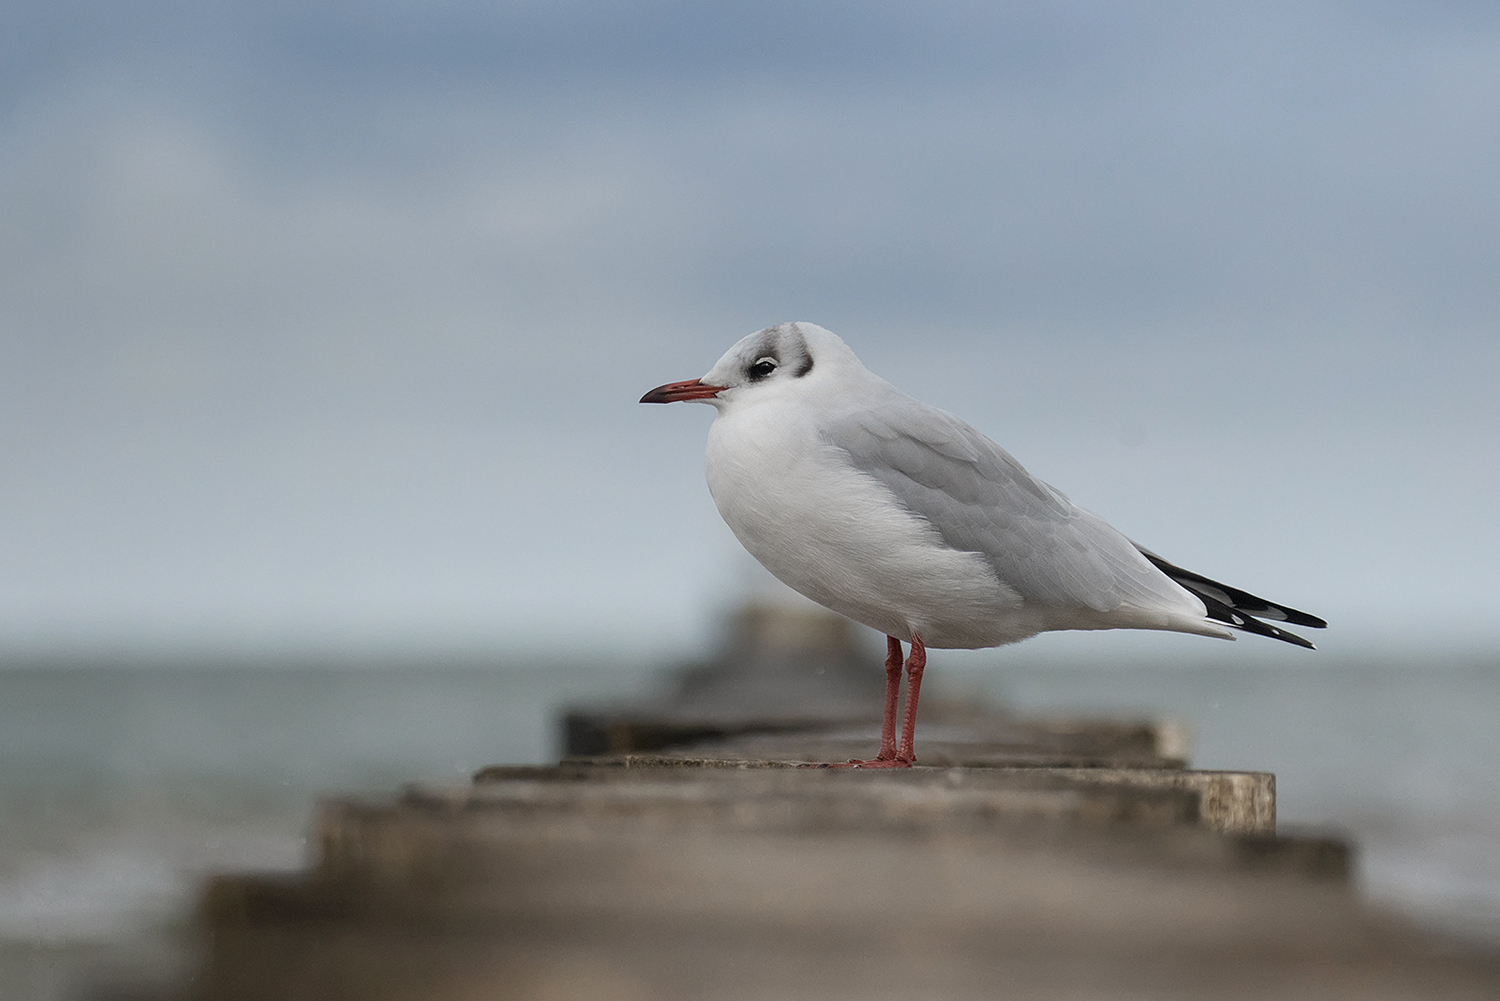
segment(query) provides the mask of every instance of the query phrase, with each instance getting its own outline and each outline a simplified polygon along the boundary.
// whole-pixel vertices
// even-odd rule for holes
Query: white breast
[[[719,511],[745,548],[783,582],[822,605],[902,640],[916,631],[928,646],[973,648],[993,646],[1029,637],[1047,627],[1037,611],[1025,608],[1016,592],[1000,581],[982,555],[950,549],[927,522],[906,509],[878,481],[855,470],[837,449],[823,443],[799,407],[751,405],[722,411],[710,429],[706,457],[707,482]]]

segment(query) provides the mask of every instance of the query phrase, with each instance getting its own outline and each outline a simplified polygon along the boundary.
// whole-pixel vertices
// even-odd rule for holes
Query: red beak
[[[707,384],[698,379],[666,384],[652,389],[641,398],[640,403],[666,403],[682,401],[707,399],[715,396],[726,388]]]

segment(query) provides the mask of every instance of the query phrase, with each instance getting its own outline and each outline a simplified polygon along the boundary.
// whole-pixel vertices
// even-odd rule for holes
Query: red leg
[[[899,762],[909,765],[915,762],[914,736],[920,688],[926,661],[925,646],[918,635],[914,632],[911,639],[911,652],[906,664],[908,683],[907,701],[900,746],[895,758]]]
[[[914,634],[911,660],[906,664],[908,672],[915,670],[908,692],[908,709],[902,743],[905,753],[898,752],[896,735],[902,662],[902,650],[900,641],[888,635],[888,657],[886,663],[887,691],[880,752],[875,759],[864,760],[854,759],[845,763],[823,766],[836,768],[853,767],[909,767],[914,760],[914,754],[911,749],[913,739],[915,698],[925,660],[925,650]]]
[[[902,673],[902,650],[900,642],[893,637],[888,637],[888,657],[886,662],[887,686],[881,744],[876,760],[894,760],[897,756],[897,722],[900,684]]]

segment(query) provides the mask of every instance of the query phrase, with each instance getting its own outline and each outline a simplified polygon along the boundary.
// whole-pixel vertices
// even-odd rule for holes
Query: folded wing
[[[1129,540],[1095,515],[1075,506],[1064,494],[1032,476],[1002,448],[959,419],[904,396],[824,425],[828,443],[844,451],[855,468],[881,482],[903,505],[929,522],[949,547],[982,554],[1000,580],[1030,604],[1110,613],[1124,606],[1202,617],[1198,603],[1157,570]]]
[[[1092,513],[1076,506],[1061,492],[1031,475],[1004,449],[958,418],[899,394],[875,407],[862,409],[824,425],[827,443],[845,453],[855,469],[878,480],[907,508],[927,520],[951,548],[982,554],[1000,580],[1030,604],[1111,613],[1123,608],[1209,618],[1230,627],[1310,647],[1306,640],[1260,621],[1262,617],[1321,629],[1323,620],[1186,571],[1141,548]]]

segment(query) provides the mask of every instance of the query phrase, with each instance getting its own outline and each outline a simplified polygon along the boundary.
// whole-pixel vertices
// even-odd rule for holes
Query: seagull
[[[1136,543],[1025,470],[1008,452],[962,420],[910,397],[865,367],[840,337],[812,323],[794,322],[763,329],[740,340],[700,379],[669,383],[646,392],[640,403],[705,402],[718,410],[706,443],[706,478],[717,509],[744,547],[775,576],[805,597],[887,635],[886,698],[880,750],[874,759],[849,761],[853,767],[910,767],[915,761],[915,721],[927,647],[972,649],[1002,646],[1049,630],[1150,629],[1232,639],[1239,630],[1313,649],[1311,642],[1263,620],[1322,629],[1326,621],[1178,567]],[[897,743],[898,700],[903,669],[902,642],[908,643],[906,707]]]

